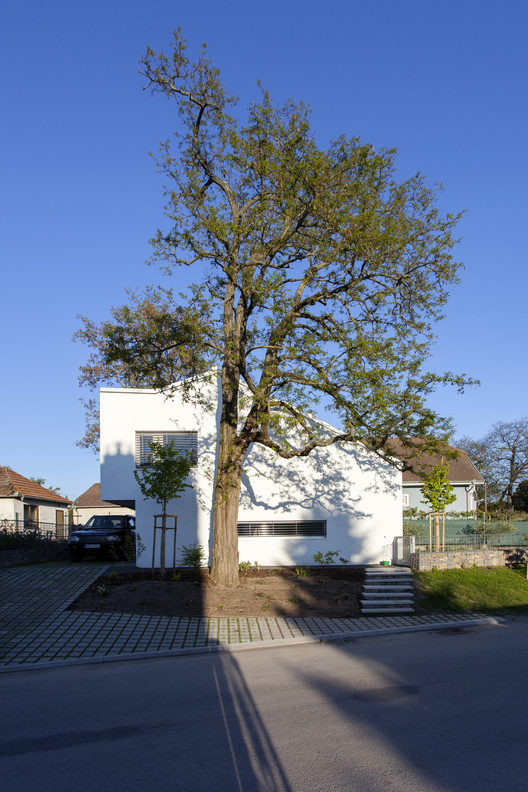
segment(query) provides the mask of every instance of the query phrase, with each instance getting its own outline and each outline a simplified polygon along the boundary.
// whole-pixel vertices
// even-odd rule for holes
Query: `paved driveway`
[[[335,639],[439,628],[453,625],[490,622],[488,618],[474,614],[453,617],[446,614],[422,616],[396,616],[340,619],[244,618],[169,617],[116,613],[98,613],[67,610],[68,605],[108,568],[108,564],[67,564],[48,563],[0,569],[0,671],[48,664],[123,659],[134,656],[149,656],[194,651],[205,652],[226,648],[244,648]]]

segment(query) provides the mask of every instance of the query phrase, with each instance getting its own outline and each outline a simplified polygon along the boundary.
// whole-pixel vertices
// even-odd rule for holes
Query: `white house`
[[[402,503],[403,509],[416,508],[420,511],[430,511],[431,506],[423,497],[421,490],[425,475],[429,475],[435,466],[446,462],[448,469],[447,478],[453,487],[454,501],[446,507],[446,511],[470,513],[476,514],[479,498],[483,498],[484,479],[464,451],[446,444],[443,450],[433,454],[421,453],[412,460],[413,470],[405,470],[402,475]],[[394,442],[394,453],[397,458],[405,460],[410,458],[408,453]]]
[[[44,487],[19,474],[7,467],[0,467],[0,524],[4,524],[8,530],[28,528],[38,528],[41,532],[50,531],[59,537],[65,537],[68,533],[68,511],[71,501],[55,492]]]
[[[314,450],[308,457],[284,460],[256,443],[250,449],[245,458],[238,520],[240,561],[256,562],[264,566],[287,565],[313,563],[314,552],[336,551],[354,565],[390,560],[392,540],[402,532],[401,472],[359,445],[335,445]],[[138,567],[149,567],[152,562],[153,516],[161,510],[154,501],[144,501],[133,473],[146,461],[150,443],[154,438],[190,451],[196,460],[191,472],[193,489],[185,490],[181,498],[169,504],[168,512],[178,514],[177,548],[197,542],[203,546],[209,558],[212,542],[212,514],[219,414],[219,377],[215,374],[196,379],[201,402],[185,400],[185,382],[175,385],[170,396],[151,389],[102,388],[100,396],[101,437],[101,497],[114,503],[135,504],[138,539]],[[173,557],[170,533],[167,544],[167,558]],[[336,431],[325,424],[321,424],[327,432]]]

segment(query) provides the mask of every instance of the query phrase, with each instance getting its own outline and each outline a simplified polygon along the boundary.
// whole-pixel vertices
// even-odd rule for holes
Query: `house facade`
[[[37,528],[41,531],[53,532],[57,537],[62,538],[68,536],[68,510],[71,504],[70,500],[26,478],[7,467],[0,467],[0,525],[4,524],[8,530],[15,530],[27,528]]]
[[[454,489],[455,501],[446,507],[446,512],[472,513],[476,514],[479,498],[483,498],[482,489],[485,484],[484,479],[464,452],[451,446],[445,446],[445,454],[423,454],[415,462],[415,470],[405,470],[402,474],[402,501],[403,509],[416,508],[420,511],[430,512],[431,508],[429,503],[423,499],[421,490],[424,480],[424,476],[430,474],[435,466],[447,461],[448,469],[448,479]]]
[[[401,473],[360,445],[333,445],[315,450],[308,457],[284,460],[258,444],[253,444],[245,457],[238,518],[239,560],[267,566],[313,563],[313,553],[335,551],[353,565],[390,560],[392,539],[402,533],[401,494]],[[154,515],[162,511],[157,503],[144,500],[133,473],[146,463],[152,440],[171,444],[192,454],[191,489],[185,490],[181,498],[169,504],[168,513],[177,514],[177,559],[182,546],[198,542],[210,559],[219,412],[219,378],[216,374],[195,380],[199,400],[186,398],[185,383],[174,386],[170,396],[151,389],[102,388],[100,396],[101,438],[101,498],[116,503],[135,503],[138,544],[138,567],[151,567]],[[172,538],[170,532],[167,541],[167,557],[172,558]],[[333,428],[319,422],[322,431],[335,432]]]

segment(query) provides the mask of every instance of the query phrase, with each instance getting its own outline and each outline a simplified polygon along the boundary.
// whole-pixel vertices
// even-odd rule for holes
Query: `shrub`
[[[317,551],[313,556],[314,563],[318,565],[330,565],[335,563],[336,558],[340,556],[340,551],[329,551],[324,554],[321,551]]]
[[[201,569],[205,564],[206,558],[204,548],[196,542],[195,542],[187,546],[182,547],[180,563],[184,566],[189,566],[195,569]]]

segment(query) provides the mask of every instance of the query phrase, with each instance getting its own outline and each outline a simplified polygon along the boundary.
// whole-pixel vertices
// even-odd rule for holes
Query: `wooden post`
[[[437,552],[445,550],[445,512],[431,512],[429,515],[429,552],[433,551]]]
[[[161,529],[160,560],[160,571],[163,578],[165,575],[166,541],[166,533],[169,529],[174,531],[173,553],[173,573],[175,572],[176,556],[177,515],[169,514],[164,514],[160,515],[154,515],[154,531],[153,544],[152,571],[154,575],[155,562],[156,531]],[[174,525],[168,525],[167,523],[167,518],[174,519]],[[157,523],[161,517],[161,526]]]

